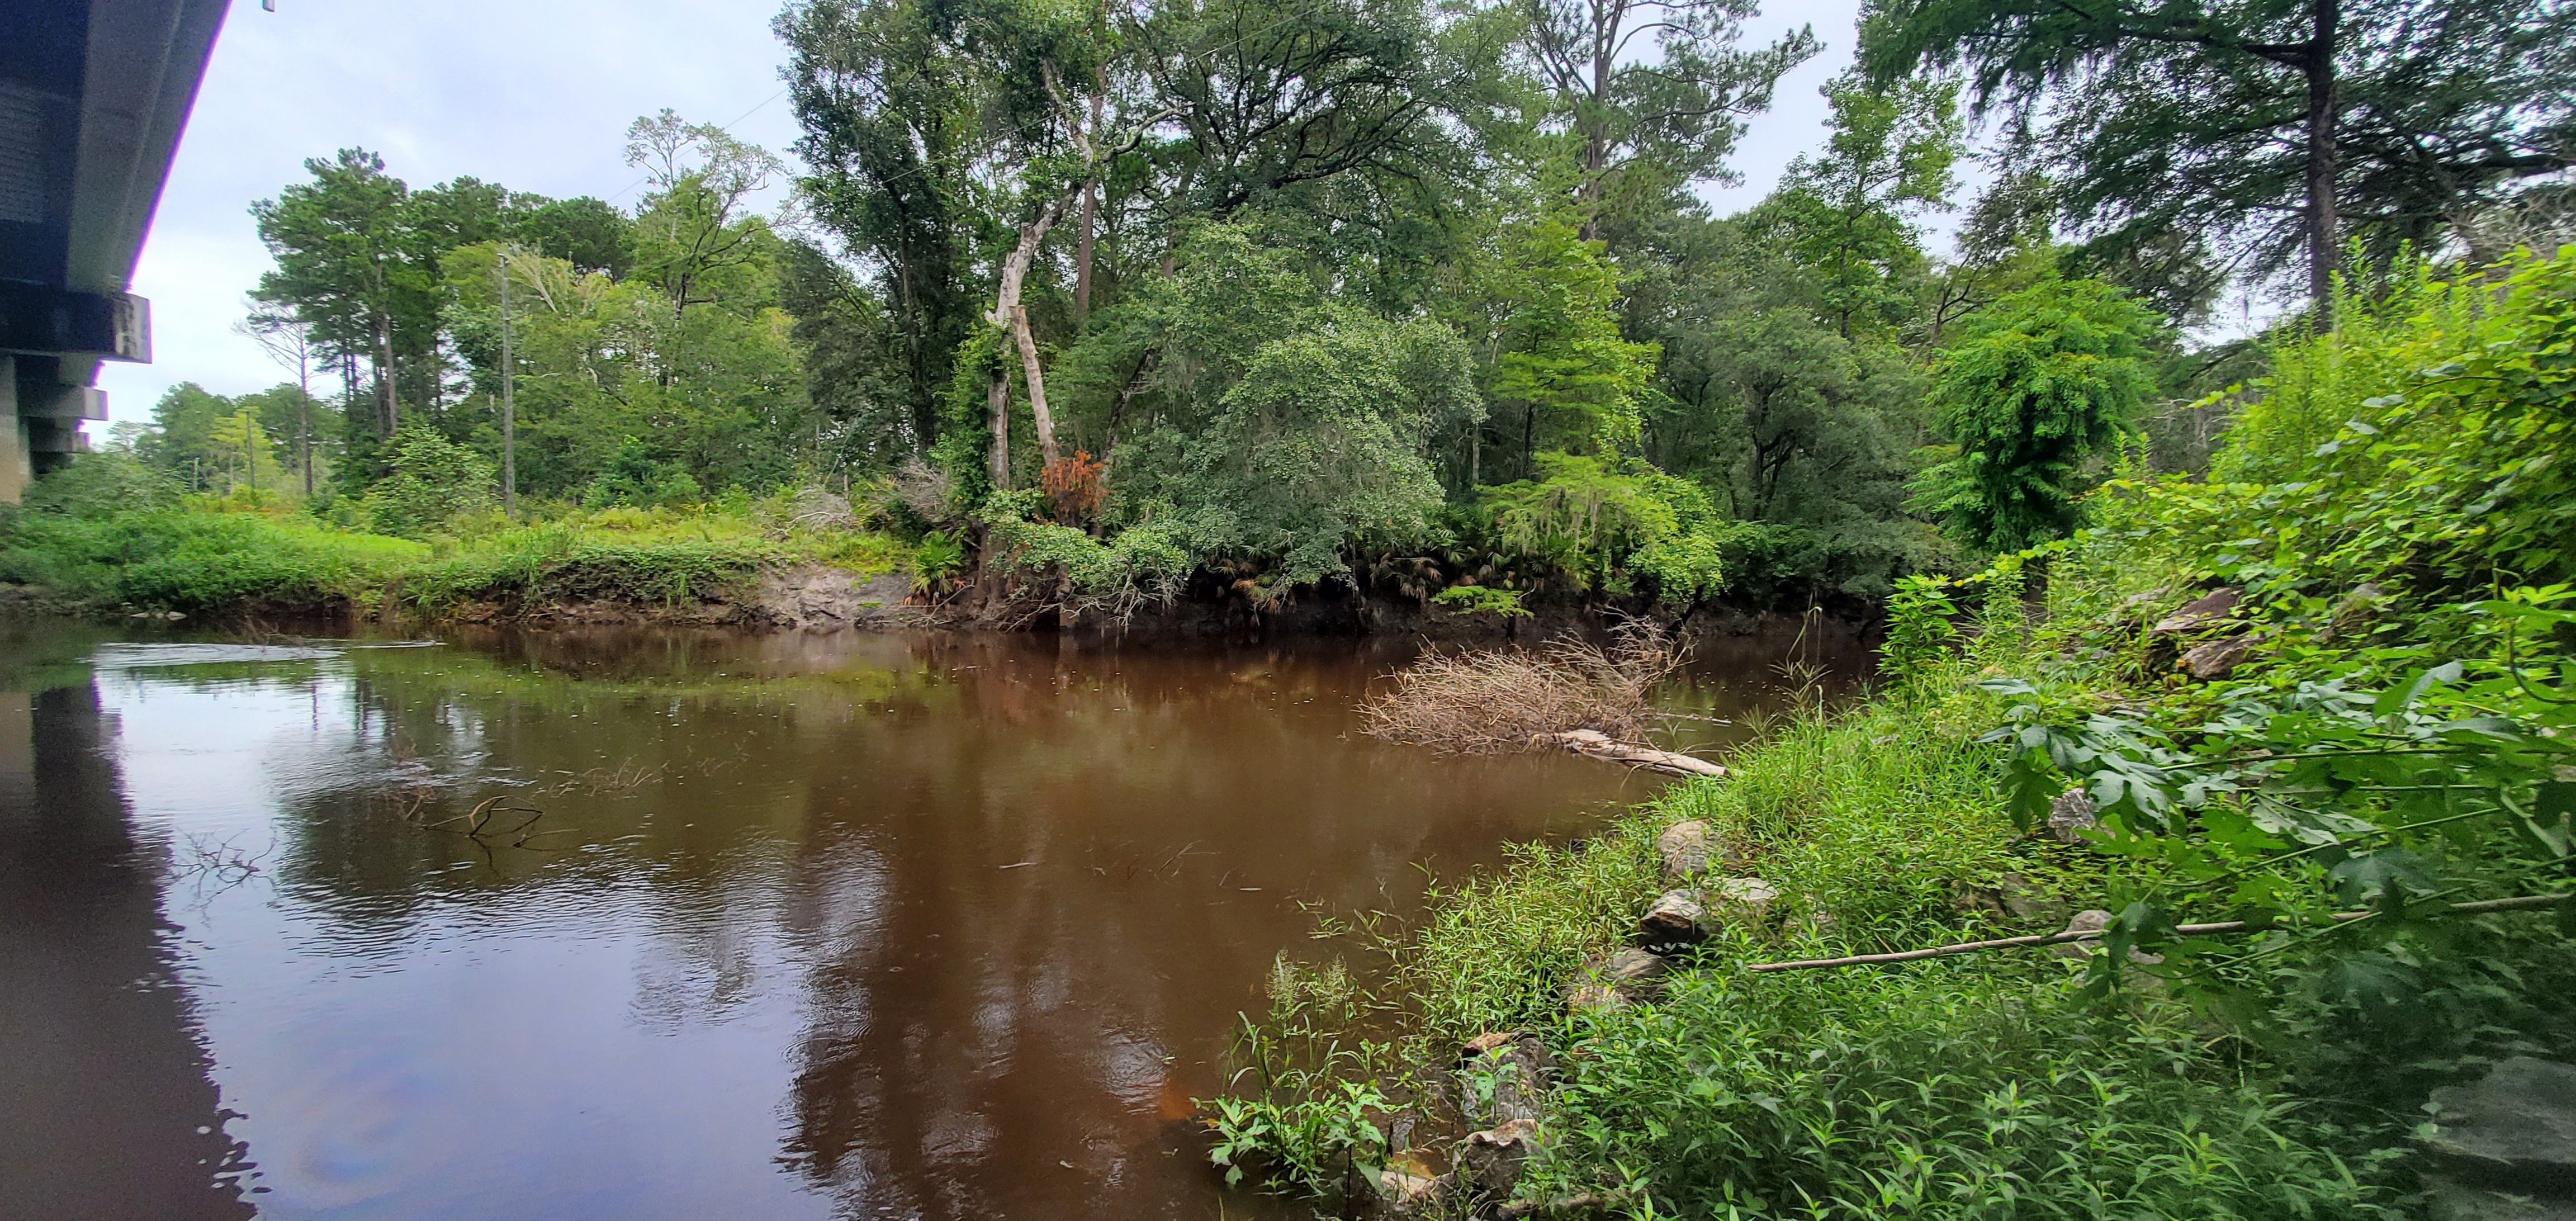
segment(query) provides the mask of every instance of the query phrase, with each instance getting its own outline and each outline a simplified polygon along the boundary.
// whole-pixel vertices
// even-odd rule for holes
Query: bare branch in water
[[[264,871],[265,858],[276,849],[274,842],[258,853],[251,853],[236,846],[234,838],[216,839],[208,833],[189,833],[175,849],[171,868],[176,880],[185,880],[193,883],[196,909],[203,910],[218,896],[247,882]]]

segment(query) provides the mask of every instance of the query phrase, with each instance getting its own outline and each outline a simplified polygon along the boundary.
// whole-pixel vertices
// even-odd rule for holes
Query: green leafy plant
[[[1505,620],[1526,617],[1530,614],[1523,606],[1522,591],[1475,585],[1455,585],[1441,591],[1431,599],[1436,603],[1463,614],[1488,614]]]
[[[585,508],[602,509],[618,506],[677,506],[695,502],[702,494],[698,483],[681,465],[656,458],[649,447],[634,437],[623,439],[600,474],[580,490],[580,499]]]
[[[1340,962],[1310,968],[1281,955],[1275,962],[1267,985],[1272,1007],[1264,1024],[1245,1019],[1232,1051],[1238,1064],[1226,1095],[1199,1101],[1215,1139],[1209,1153],[1212,1163],[1225,1169],[1229,1185],[1251,1180],[1269,1191],[1312,1197],[1336,1196],[1351,1173],[1372,1177],[1387,1157],[1386,1135],[1377,1120],[1394,1108],[1374,1074],[1388,1065],[1389,1047],[1344,1035],[1364,1000]]]
[[[1950,593],[1951,583],[1943,578],[1925,575],[1912,575],[1899,578],[1888,604],[1886,635],[1879,649],[1882,671],[1900,680],[1921,673],[1933,663],[1949,655],[1961,636],[1955,621],[1959,611]]]
[[[2576,699],[2552,692],[2576,667],[2476,666],[2451,661],[2376,690],[2356,686],[2349,674],[2304,678],[2284,688],[2248,683],[2227,686],[2182,734],[2132,716],[2052,714],[2026,682],[2001,678],[1986,685],[2013,700],[2010,722],[1987,737],[2012,746],[2009,785],[2016,817],[2035,823],[2069,777],[2086,786],[2098,813],[2102,848],[2152,865],[2134,881],[2109,933],[2115,952],[2136,944],[2165,954],[2164,974],[2202,973],[2218,984],[2257,960],[2352,959],[2419,937],[2422,921],[2445,919],[2452,901],[2561,895],[2576,826],[2576,784],[2559,777],[2576,764]],[[2568,597],[2563,589],[2513,591],[2492,610],[2556,625],[2576,618],[2552,605]],[[2279,931],[2252,941],[2183,936],[2177,925],[2225,918]],[[2123,956],[2103,957],[2096,984],[2107,987]],[[2337,919],[2335,911],[2368,909],[2366,920]]]
[[[1574,577],[1586,590],[1622,595],[1632,592],[1637,577],[1647,577],[1660,598],[1687,608],[1725,588],[1724,552],[1743,528],[1722,518],[1698,486],[1667,474],[1642,461],[1548,453],[1537,458],[1541,478],[1487,489],[1486,502],[1495,542],[1508,551],[1544,560]]]
[[[415,427],[403,433],[395,444],[390,475],[370,489],[365,499],[365,512],[376,533],[416,538],[442,528],[460,516],[488,509],[494,502],[494,465],[432,430]]]
[[[2153,378],[2144,344],[2159,326],[2152,312],[2101,281],[2048,279],[1973,316],[1935,362],[1932,401],[1956,455],[1926,471],[1918,482],[1921,506],[1947,520],[1960,535],[1980,545],[2013,551],[2071,531],[2086,461],[2127,433]]]
[[[913,562],[914,583],[917,591],[926,591],[956,577],[964,567],[965,551],[962,542],[946,532],[934,530],[925,534],[915,551]]]

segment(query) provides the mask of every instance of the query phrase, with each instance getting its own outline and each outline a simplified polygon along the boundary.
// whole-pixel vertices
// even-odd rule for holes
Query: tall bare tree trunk
[[[1033,409],[1033,420],[1044,463],[1054,465],[1059,456],[1053,421],[1044,397],[1043,374],[1021,297],[1027,273],[1046,234],[1060,216],[1065,202],[1062,198],[1050,201],[1033,221],[1020,226],[1018,243],[1004,261],[996,308],[988,319],[996,326],[1007,330],[1019,349]]]
[[[308,500],[315,494],[312,439],[309,347],[306,340],[299,335],[298,346],[298,448],[303,477],[304,494]]]
[[[996,490],[1008,490],[1010,485],[1009,436],[1009,406],[1010,390],[1008,362],[997,351],[988,390],[988,416],[990,431],[987,460],[989,480]]]
[[[1045,396],[1042,368],[1024,306],[1015,304],[1011,309],[1012,332],[1021,358],[1043,461],[1048,467],[1054,466],[1060,458],[1051,414]]]
[[[1608,153],[1607,135],[1599,109],[1606,104],[1615,49],[1616,17],[1607,28],[1596,22],[1594,33],[1593,79],[1591,101],[1594,112],[1585,122],[1582,193],[1586,203],[1578,233],[1580,239],[1587,242],[1598,239]]]
[[[498,273],[501,332],[501,409],[503,440],[502,484],[505,516],[516,518],[514,363],[511,309],[508,289],[509,269],[505,247],[495,267]]]
[[[1085,182],[1081,192],[1076,261],[1076,277],[1073,308],[1077,328],[1087,322],[1092,290],[1098,184],[1096,178]]]
[[[373,342],[372,362],[374,367],[377,421],[383,437],[390,440],[398,429],[398,407],[394,383],[394,360],[391,344],[389,315],[378,311],[372,318]]]
[[[1076,277],[1073,308],[1076,327],[1087,323],[1092,290],[1099,177],[1096,168],[1085,180],[1081,191],[1076,261]],[[1095,135],[1102,121],[1104,98],[1096,91],[1090,99],[1090,123]]]
[[[2310,260],[2309,283],[2313,313],[2319,330],[2331,330],[2333,277],[2338,261],[2336,178],[2336,74],[2335,53],[2339,22],[2339,0],[2313,0],[2313,29],[2304,70],[2307,88],[2307,135],[2306,166],[2308,201],[2306,224]]]

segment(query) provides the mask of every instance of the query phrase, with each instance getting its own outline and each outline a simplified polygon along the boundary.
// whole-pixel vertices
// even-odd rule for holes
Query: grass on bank
[[[91,455],[38,482],[25,503],[0,524],[0,581],[40,588],[57,599],[99,609],[167,610],[193,614],[244,609],[376,612],[391,598],[400,608],[436,614],[469,602],[492,602],[512,611],[580,601],[678,607],[738,591],[768,568],[816,562],[875,576],[909,563],[913,549],[885,533],[801,519],[794,496],[676,507],[584,509],[567,505],[531,504],[518,522],[492,511],[458,516],[408,539],[323,519],[281,498],[244,491],[221,497],[167,495],[123,455]]]

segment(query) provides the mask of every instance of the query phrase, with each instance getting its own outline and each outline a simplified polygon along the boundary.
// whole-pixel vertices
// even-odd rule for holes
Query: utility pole
[[[310,501],[315,491],[313,463],[313,439],[311,419],[312,398],[310,388],[311,364],[309,339],[299,340],[298,385],[298,418],[299,446],[305,497]]]
[[[502,374],[501,405],[504,449],[503,458],[503,484],[505,515],[516,519],[515,462],[514,363],[512,349],[512,328],[508,288],[508,247],[499,248],[500,303],[502,346],[501,352]]]
[[[303,492],[309,500],[315,493],[313,452],[311,379],[315,371],[311,325],[293,311],[255,302],[251,315],[234,329],[256,340],[280,365],[291,365],[296,374],[297,401],[296,450],[303,475]]]

